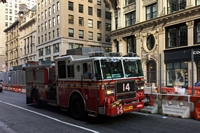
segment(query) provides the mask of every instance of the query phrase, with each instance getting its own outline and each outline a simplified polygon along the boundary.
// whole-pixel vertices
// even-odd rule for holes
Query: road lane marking
[[[130,112],[133,114],[136,114],[148,116],[150,115],[148,114],[137,112]]]
[[[30,112],[41,116],[42,116],[50,119],[64,124],[72,126],[78,128],[88,131],[95,133],[99,133],[100,132],[91,129],[80,126],[66,122],[60,120],[49,116],[47,115],[42,114],[28,109],[22,107],[9,103],[1,101],[0,102],[14,107]]]
[[[4,130],[5,132],[10,133],[18,133],[14,131],[10,128],[9,127],[9,126],[1,122],[0,123],[0,128]]]

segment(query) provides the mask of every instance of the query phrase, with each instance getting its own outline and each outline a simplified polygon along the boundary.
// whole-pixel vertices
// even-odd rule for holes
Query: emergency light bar
[[[139,57],[136,53],[130,52],[131,53],[127,53],[127,55],[122,56],[124,57]]]
[[[121,57],[123,55],[119,52],[109,52],[109,57]]]
[[[102,51],[98,51],[94,52],[90,52],[88,53],[89,57],[100,57],[104,56],[104,52]]]

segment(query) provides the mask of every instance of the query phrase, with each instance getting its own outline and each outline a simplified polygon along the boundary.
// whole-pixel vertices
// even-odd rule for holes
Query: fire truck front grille
[[[123,81],[117,82],[116,88],[117,98],[118,99],[126,99],[135,98],[136,96],[136,90],[135,81],[131,81],[133,80],[129,81]]]

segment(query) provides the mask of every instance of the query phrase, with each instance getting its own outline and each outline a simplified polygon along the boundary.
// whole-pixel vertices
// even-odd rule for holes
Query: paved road
[[[16,93],[7,91],[2,92],[4,93],[0,93],[0,133],[87,133],[91,132],[98,133],[98,132],[103,133],[178,133],[176,132],[185,133],[200,133],[200,121],[195,120],[191,119],[185,119],[170,117],[163,116],[158,114],[150,114],[138,113],[138,112],[126,114],[121,116],[113,117],[99,116],[96,118],[89,117],[84,121],[79,121],[75,120],[68,115],[66,111],[62,111],[58,108],[47,106],[41,109],[35,108],[29,105],[29,106],[25,104],[25,94]]]

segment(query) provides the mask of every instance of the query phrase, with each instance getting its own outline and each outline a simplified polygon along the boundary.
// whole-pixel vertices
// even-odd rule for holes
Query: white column
[[[119,53],[120,51],[123,55],[126,54],[127,54],[127,48],[126,43],[120,36],[117,40],[119,43]]]
[[[186,22],[186,23],[188,30],[188,35],[187,33],[188,37],[188,46],[192,46],[194,43],[194,39],[193,41],[194,35],[194,31],[193,33],[194,29],[194,21],[188,21],[190,22]]]

